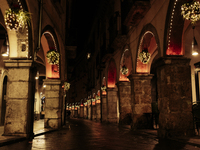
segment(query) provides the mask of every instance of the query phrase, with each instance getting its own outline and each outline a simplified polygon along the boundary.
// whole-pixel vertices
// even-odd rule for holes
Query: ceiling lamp
[[[139,58],[143,64],[147,64],[149,62],[150,58],[150,53],[149,53],[147,48],[144,48],[142,51],[141,53],[140,51]]]
[[[190,20],[192,25],[193,25],[198,21],[200,20],[200,5],[199,1],[191,0],[190,1],[186,3],[181,6],[181,15],[183,15],[183,18],[187,20]]]

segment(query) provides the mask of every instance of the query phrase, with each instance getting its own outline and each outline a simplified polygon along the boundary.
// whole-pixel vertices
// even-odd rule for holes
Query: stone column
[[[33,123],[34,105],[35,83],[35,77],[36,73],[35,69],[32,68],[32,61],[30,60],[8,60],[4,61],[4,62],[8,72],[7,92],[6,105],[5,123],[4,125],[4,134],[2,135],[15,135],[19,136],[28,137],[33,136]]]
[[[88,117],[88,107],[86,103],[88,102],[84,103],[84,119],[87,119]]]
[[[91,106],[92,108],[91,104],[91,100],[88,100],[88,119],[91,119],[92,118],[91,114],[92,116],[92,110]]]
[[[92,120],[96,120],[96,104],[95,103],[97,102],[93,101],[92,102]]]
[[[62,110],[61,109],[62,103],[60,99],[61,81],[58,79],[44,79],[44,85],[46,85],[45,94],[45,115],[44,124],[45,128],[52,128],[56,129],[61,127],[61,114]]]
[[[161,137],[179,136],[188,135],[194,135],[193,124],[192,107],[191,80],[191,76],[190,59],[182,57],[169,57],[165,58],[160,58],[156,64],[160,64],[157,68],[157,76],[158,98],[158,108],[160,113],[159,116],[159,123],[158,136]]]
[[[107,122],[107,99],[106,95],[102,95],[102,122]]]
[[[152,127],[151,122],[151,115],[152,111],[151,104],[152,100],[151,93],[151,80],[153,76],[154,75],[148,74],[132,74],[127,77],[130,79],[131,83],[131,90],[132,108],[132,127],[133,129],[142,128],[150,128]]]
[[[132,120],[131,115],[132,117],[131,101],[131,86],[130,82],[125,81],[121,81],[117,83],[119,94],[119,123],[122,124],[130,125],[132,121],[130,120]]]
[[[111,123],[118,123],[118,112],[119,114],[118,109],[118,102],[117,89],[115,88],[111,89],[107,89],[107,121]]]
[[[80,118],[83,118],[84,116],[84,106],[81,105],[80,108]]]
[[[96,120],[99,122],[101,119],[101,103],[96,103]]]

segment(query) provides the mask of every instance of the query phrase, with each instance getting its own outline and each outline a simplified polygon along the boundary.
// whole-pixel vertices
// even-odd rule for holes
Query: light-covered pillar
[[[62,107],[62,102],[60,97],[61,89],[61,81],[58,79],[44,79],[43,82],[45,86],[46,84],[45,95],[45,115],[44,124],[45,128],[52,128],[56,129],[61,127]]]
[[[34,68],[32,68],[32,61],[30,60],[8,60],[4,61],[6,67],[8,71],[8,76],[6,100],[6,112],[5,116],[4,133],[3,135],[14,135],[26,137],[33,136],[33,123],[34,105],[35,83],[35,78],[36,72]]]

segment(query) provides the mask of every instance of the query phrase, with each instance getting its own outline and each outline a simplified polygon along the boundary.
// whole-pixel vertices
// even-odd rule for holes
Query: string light
[[[168,35],[169,35],[168,40],[169,38],[168,43],[168,50],[171,44],[170,41],[171,36],[170,38],[171,35],[173,23],[174,13],[176,6],[176,2],[179,0],[176,0],[174,3],[173,9],[174,8],[173,10],[172,10],[170,23],[168,24],[170,25],[169,27],[170,29]]]

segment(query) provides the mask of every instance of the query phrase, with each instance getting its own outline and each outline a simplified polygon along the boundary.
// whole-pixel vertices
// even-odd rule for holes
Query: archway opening
[[[120,64],[120,74],[119,81],[128,81],[130,80],[126,77],[129,76],[132,69],[132,59],[131,55],[132,56],[130,51],[129,49],[125,49],[124,54],[123,52]]]
[[[157,48],[158,48],[154,34],[150,31],[146,31],[148,32],[145,32],[140,41],[140,45],[139,46],[137,59],[136,72],[139,73],[143,74],[144,73],[150,73],[150,71],[151,63],[154,58],[157,54],[158,53]],[[143,49],[147,48],[149,53],[150,53],[150,58],[149,62],[145,63],[140,60],[139,55],[142,51]]]
[[[111,61],[108,68],[108,78],[107,85],[108,83],[107,87],[110,88],[115,88],[116,87],[115,83],[116,85],[116,79],[117,75],[115,62],[113,61]]]

